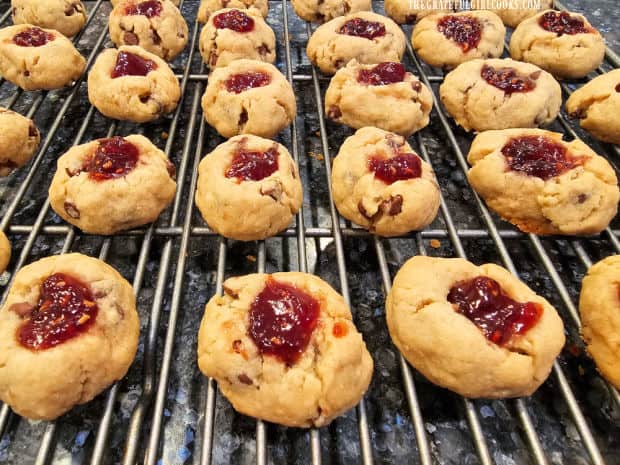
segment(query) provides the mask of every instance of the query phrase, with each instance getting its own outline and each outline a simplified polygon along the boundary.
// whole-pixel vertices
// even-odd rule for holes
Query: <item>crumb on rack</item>
[[[311,151],[309,153],[308,151],[308,156],[315,159],[319,161],[323,161],[324,160],[324,156],[322,153],[318,153]]]
[[[437,239],[431,239],[430,242],[430,246],[435,249],[440,248],[441,246],[441,242]]]
[[[167,140],[169,136],[169,135],[166,131],[162,131],[161,136],[161,137],[163,140]]]
[[[252,255],[246,255],[246,259],[251,262],[256,262],[257,260],[256,256]]]

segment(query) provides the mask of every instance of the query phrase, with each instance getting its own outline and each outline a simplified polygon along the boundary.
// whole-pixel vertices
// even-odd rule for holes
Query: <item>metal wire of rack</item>
[[[171,119],[143,127],[108,122],[90,106],[79,108],[80,97],[84,100],[84,77],[67,91],[26,94],[18,90],[1,93],[8,84],[0,81],[0,97],[4,105],[45,121],[43,143],[27,169],[2,191],[2,218],[0,226],[18,245],[10,268],[13,272],[41,255],[79,250],[114,262],[133,282],[144,326],[138,358],[125,382],[119,382],[88,406],[55,422],[32,424],[13,415],[5,404],[0,409],[0,463],[61,463],[68,451],[73,463],[107,464],[212,463],[405,463],[468,463],[594,463],[620,463],[620,445],[613,435],[620,430],[620,398],[617,391],[597,378],[594,400],[604,406],[603,427],[612,430],[609,436],[601,435],[600,419],[591,409],[592,403],[575,374],[577,363],[567,363],[568,352],[554,365],[553,376],[533,398],[493,402],[493,410],[508,412],[505,418],[489,417],[489,405],[461,398],[429,385],[399,356],[391,368],[372,350],[378,370],[387,370],[392,379],[401,376],[405,402],[392,402],[395,412],[380,405],[384,400],[381,382],[377,380],[357,409],[323,430],[299,431],[280,428],[233,414],[212,379],[202,380],[196,369],[193,349],[185,351],[183,335],[197,330],[195,313],[203,312],[185,288],[199,286],[202,301],[221,290],[226,274],[286,268],[326,275],[353,308],[357,325],[367,326],[368,318],[357,313],[364,307],[353,275],[370,274],[379,280],[376,306],[380,306],[391,284],[392,273],[408,254],[427,254],[429,240],[449,240],[432,254],[478,258],[477,247],[531,284],[544,272],[549,278],[540,286],[560,310],[573,337],[581,324],[575,305],[575,293],[558,249],[579,264],[578,278],[599,257],[620,251],[618,231],[610,228],[599,237],[588,239],[545,239],[498,227],[498,221],[461,177],[467,169],[463,148],[469,139],[449,122],[436,97],[436,85],[444,79],[421,63],[408,45],[407,61],[435,95],[434,128],[427,128],[412,141],[424,159],[433,165],[441,181],[446,179],[446,157],[448,170],[460,176],[476,218],[466,222],[454,205],[454,195],[442,186],[441,216],[429,229],[404,238],[380,239],[340,219],[334,206],[329,182],[332,156],[346,133],[324,119],[322,97],[327,80],[307,64],[299,47],[313,30],[295,18],[286,0],[271,3],[270,23],[280,25],[279,50],[285,74],[303,100],[300,107],[313,110],[303,113],[281,137],[304,172],[305,203],[293,226],[275,238],[248,245],[233,244],[214,234],[197,218],[193,204],[198,164],[206,148],[220,143],[200,116],[200,100],[207,77],[195,51],[199,28],[194,22],[190,46],[176,71],[185,97]],[[41,188],[56,154],[93,137],[130,131],[147,132],[164,145],[166,154],[178,162],[178,190],[171,210],[156,224],[111,238],[91,238],[57,221]],[[92,48],[87,60],[88,70],[107,39],[104,0],[95,1],[85,31],[73,39],[79,47]],[[171,383],[195,386],[195,419],[179,418],[172,409]],[[442,419],[431,410],[435,396],[447,405],[449,429],[460,433],[452,444],[437,431]],[[352,256],[355,246],[374,253],[371,271]],[[516,455],[505,459],[506,446],[498,424],[508,424]],[[542,410],[550,394],[563,431],[550,433],[555,418]],[[203,248],[208,250],[209,265],[196,278],[192,274]],[[438,129],[443,136],[444,156],[427,134]],[[228,450],[225,439],[236,439],[227,431],[239,427],[241,442]],[[572,137],[580,136],[563,114],[558,123]],[[320,149],[323,159],[307,160],[308,146]],[[180,1],[185,13],[194,14],[198,2]],[[607,61],[613,67],[620,67],[617,55],[608,50]],[[187,352],[193,365],[185,373],[179,373]],[[384,440],[397,428],[401,444]],[[592,372],[592,364],[582,356],[575,358]],[[72,118],[83,119],[74,137]],[[9,8],[0,15],[0,25],[9,20]],[[466,456],[449,454],[444,442]],[[185,424],[185,438],[178,439],[178,426]],[[135,245],[135,250],[125,257],[122,249]],[[557,458],[557,443],[568,451]],[[14,273],[4,281],[5,296]],[[253,249],[246,263],[238,258]],[[80,436],[86,423],[92,434]],[[370,331],[362,329],[366,340],[372,338]],[[606,147],[610,153],[618,153],[618,147]],[[175,455],[169,453],[182,443]]]

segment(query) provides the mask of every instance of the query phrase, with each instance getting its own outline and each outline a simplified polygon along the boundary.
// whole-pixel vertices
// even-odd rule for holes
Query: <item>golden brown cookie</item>
[[[386,14],[399,24],[412,24],[429,15],[438,13],[445,14],[452,13],[457,11],[458,1],[446,0],[436,4],[424,2],[414,2],[410,0],[384,0],[384,6]]]
[[[512,28],[516,28],[521,22],[537,14],[539,11],[549,9],[553,7],[553,0],[540,0],[537,2],[533,2],[530,0],[510,0],[510,4],[505,2],[503,4],[508,6],[507,8],[495,9],[489,9],[491,11],[499,16],[505,25]],[[488,7],[490,2],[488,0],[484,0],[484,4],[479,3],[478,0],[472,0],[471,5],[471,9],[488,9]],[[496,6],[501,2],[495,2]],[[532,8],[533,6],[537,6],[537,8]]]
[[[448,259],[417,256],[407,261],[397,273],[386,301],[386,315],[389,331],[394,343],[412,365],[433,383],[470,398],[505,398],[531,395],[547,378],[565,340],[562,321],[549,302],[535,293],[505,269],[493,264],[475,265],[461,258]]]
[[[291,3],[297,15],[305,21],[322,23],[330,20],[336,17],[358,12],[361,11],[372,11],[371,0],[291,0]]]
[[[5,233],[0,230],[0,274],[5,272],[9,264],[11,256],[11,245]]]
[[[29,24],[43,28],[53,29],[68,37],[72,37],[78,33],[85,25],[87,18],[86,8],[80,0],[11,0],[12,14],[13,24]]]
[[[12,111],[0,107],[0,176],[7,176],[14,170],[26,164],[31,158],[38,146],[40,141],[40,133],[32,120]]]
[[[267,17],[269,4],[267,0],[201,0],[197,17],[198,21],[205,24],[213,12],[226,8],[247,9],[253,7],[260,11],[263,17]]]
[[[215,296],[207,303],[198,336],[198,364],[202,373],[217,380],[219,388],[237,411],[272,422],[294,427],[318,427],[326,425],[359,402],[367,389],[372,375],[373,363],[362,338],[352,322],[351,312],[341,296],[323,280],[310,274],[289,272],[270,274],[254,274],[231,278],[224,282],[224,296]]]

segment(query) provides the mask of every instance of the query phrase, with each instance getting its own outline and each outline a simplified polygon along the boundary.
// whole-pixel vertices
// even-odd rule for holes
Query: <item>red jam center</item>
[[[19,342],[24,346],[30,349],[38,350],[51,348],[87,330],[95,321],[98,311],[98,307],[88,286],[76,278],[61,273],[57,273],[50,276],[41,284],[39,301],[37,307],[32,311],[28,320],[18,328],[17,335]]]
[[[230,10],[214,16],[213,23],[217,29],[230,29],[240,33],[244,33],[252,31],[254,28],[254,21],[250,16],[239,10]]]
[[[564,11],[560,12],[548,11],[539,18],[539,25],[545,30],[556,33],[560,36],[564,34],[573,35],[580,33],[589,33],[593,31],[590,28],[586,27],[584,21],[580,18],[575,16],[571,16],[568,12]]]
[[[118,54],[116,63],[111,75],[112,78],[116,78],[124,76],[146,76],[151,71],[157,69],[157,64],[153,61],[149,59],[146,59],[132,53],[121,51]]]
[[[233,74],[225,81],[225,85],[228,92],[232,92],[238,94],[252,88],[262,87],[268,85],[271,81],[271,75],[261,72],[248,72],[246,73]]]
[[[374,172],[375,177],[388,184],[392,184],[397,181],[410,179],[420,177],[422,172],[421,161],[419,157],[413,154],[407,153],[401,153],[394,157],[386,159],[375,157],[371,157],[368,162],[369,169]]]
[[[370,69],[363,69],[358,72],[357,79],[359,83],[375,86],[384,85],[401,82],[405,79],[405,68],[401,63],[395,62],[383,62]]]
[[[250,308],[250,321],[249,334],[262,354],[274,355],[287,364],[292,365],[297,361],[306,348],[317,324],[320,311],[320,304],[316,299],[294,286],[289,284],[279,282],[269,278],[264,289],[258,294]]]
[[[620,93],[620,83],[618,83],[615,88],[615,91]]]
[[[17,34],[13,37],[13,41],[16,45],[24,47],[38,47],[42,46],[55,39],[54,35],[45,31],[40,28],[36,27],[31,27]]]
[[[524,136],[511,139],[502,149],[502,153],[507,160],[508,165],[511,170],[525,173],[545,180],[559,175],[581,164],[582,160],[573,158],[568,156],[566,147],[563,145],[543,136]]]
[[[470,16],[459,16],[449,15],[443,17],[438,23],[437,28],[445,37],[457,43],[461,48],[464,53],[477,47],[481,39],[482,26],[479,20]]]
[[[125,15],[141,15],[150,18],[157,16],[159,16],[162,10],[162,3],[158,0],[149,0],[136,4],[127,6],[125,9]]]
[[[533,302],[520,303],[515,301],[505,294],[498,282],[488,277],[482,276],[456,283],[450,290],[447,299],[450,303],[457,305],[458,311],[474,323],[485,335],[491,342],[501,345],[506,344],[513,335],[525,333],[536,324],[542,315],[543,309],[541,305]]]
[[[249,180],[256,181],[262,180],[275,172],[278,168],[278,154],[277,149],[273,148],[263,152],[239,150],[234,156],[230,166],[224,175],[228,178],[236,178],[241,181]]]
[[[485,64],[482,68],[481,75],[486,81],[488,83],[508,94],[511,94],[517,92],[528,92],[534,89],[537,86],[535,80],[528,76],[524,76],[519,74],[516,69],[508,67],[498,68],[494,68]]]
[[[136,167],[139,156],[139,151],[136,146],[122,137],[115,136],[111,138],[99,140],[99,145],[94,155],[86,161],[83,170],[89,173],[89,178],[98,181],[103,181],[124,176]]]
[[[384,24],[379,22],[367,21],[361,18],[353,18],[344,23],[337,32],[341,34],[344,34],[352,36],[361,37],[371,40],[375,38],[383,36],[387,33]]]

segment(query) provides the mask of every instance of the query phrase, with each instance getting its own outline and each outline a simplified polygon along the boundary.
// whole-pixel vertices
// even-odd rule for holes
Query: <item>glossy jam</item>
[[[231,164],[225,174],[226,178],[236,178],[241,181],[259,181],[273,174],[278,168],[278,154],[277,149],[272,148],[264,152],[240,150],[234,156]]]
[[[320,311],[320,303],[310,295],[294,286],[269,278],[264,289],[257,296],[251,306],[249,318],[250,322],[249,334],[262,354],[276,356],[288,365],[293,365],[299,358],[306,348],[317,324]]]
[[[337,338],[341,338],[347,336],[348,332],[348,327],[345,323],[341,322],[337,322],[333,325],[332,332],[333,336]]]
[[[481,73],[482,78],[486,80],[486,82],[503,91],[507,94],[511,94],[517,92],[528,92],[533,90],[536,86],[536,81],[529,76],[520,75],[516,69],[508,67],[498,68],[494,68],[485,64],[482,68]]]
[[[383,36],[387,33],[384,24],[379,22],[367,21],[361,18],[353,18],[344,23],[337,32],[341,34],[365,38],[371,40],[375,38]]]
[[[146,76],[151,71],[157,69],[157,65],[153,60],[146,59],[132,53],[122,51],[118,53],[116,64],[111,74],[112,79],[124,76]]]
[[[88,286],[79,280],[66,274],[57,273],[50,276],[41,284],[39,301],[36,307],[31,312],[28,318],[17,330],[17,338],[24,347],[35,350],[47,349],[58,345],[84,332],[94,323],[98,313],[98,307]]]
[[[457,305],[457,310],[475,324],[485,335],[491,341],[496,344],[503,345],[507,343],[513,335],[524,334],[537,323],[541,316],[543,309],[540,304],[529,302],[522,303],[514,301],[503,290],[498,282],[488,277],[481,276],[472,279],[456,283],[450,290],[447,298],[450,303]]]
[[[449,15],[444,17],[437,23],[437,29],[447,38],[457,43],[464,53],[477,47],[481,39],[482,26],[479,20],[470,16],[459,16]]]
[[[40,28],[36,27],[31,27],[17,34],[13,37],[13,41],[16,45],[24,47],[38,47],[42,46],[55,39],[54,35],[45,31]]]
[[[546,180],[559,175],[579,165],[582,161],[569,156],[566,147],[562,144],[556,142],[544,136],[524,136],[510,139],[506,145],[502,148],[502,153],[506,159],[509,169],[520,172]]]
[[[214,16],[213,23],[217,29],[230,29],[240,33],[246,33],[252,31],[254,28],[254,21],[250,16],[239,10],[230,10]]]
[[[369,169],[374,173],[375,177],[387,184],[392,184],[397,181],[421,177],[422,170],[421,161],[419,157],[413,154],[407,153],[401,153],[394,157],[385,159],[381,158],[371,157],[368,162]]]
[[[616,85],[615,90],[615,91],[620,93],[620,83]]]
[[[125,15],[138,15],[145,16],[148,18],[152,18],[160,15],[162,11],[162,3],[158,0],[149,0],[136,4],[127,6],[125,9]]]
[[[245,73],[233,74],[224,83],[228,92],[238,94],[252,88],[262,87],[268,85],[271,81],[271,77],[269,74],[261,72],[249,72]]]
[[[139,151],[136,146],[122,137],[114,137],[100,140],[98,147],[94,155],[87,160],[83,168],[89,174],[89,178],[98,181],[103,181],[126,176],[131,171],[135,168],[139,157]]]
[[[393,62],[383,62],[370,69],[363,69],[358,72],[357,81],[363,84],[375,86],[386,85],[403,81],[405,77],[405,68],[401,63]]]
[[[540,26],[545,30],[556,33],[560,36],[564,34],[573,35],[581,33],[589,33],[593,31],[590,28],[586,27],[584,21],[580,18],[575,16],[571,16],[568,12],[564,11],[560,12],[548,11],[541,16],[538,21]]]

